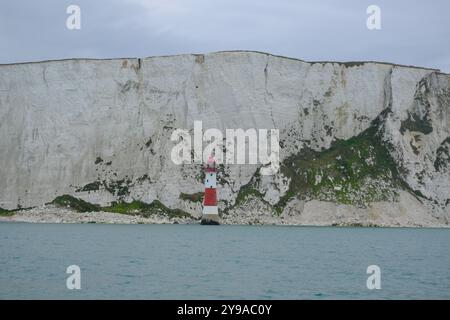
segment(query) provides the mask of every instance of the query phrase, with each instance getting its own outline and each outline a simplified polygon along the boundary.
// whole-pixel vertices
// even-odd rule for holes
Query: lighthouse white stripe
[[[216,188],[216,173],[206,173],[205,180],[205,187],[208,188]]]
[[[218,215],[218,207],[216,206],[204,206],[203,209],[203,215],[208,214],[208,215],[213,214]]]

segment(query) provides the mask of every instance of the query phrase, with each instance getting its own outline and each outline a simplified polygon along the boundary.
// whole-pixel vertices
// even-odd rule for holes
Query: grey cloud
[[[340,61],[373,60],[437,68],[450,73],[450,20],[447,16],[450,11],[450,2],[445,0],[429,1],[348,0],[344,1],[247,0],[128,0],[124,1],[54,0],[29,1],[19,0],[8,0],[0,3],[0,63],[6,63],[78,57],[104,58],[117,57],[139,57],[185,53],[197,53],[238,49],[263,51],[308,60],[333,60]],[[366,28],[366,7],[371,4],[380,5],[382,12],[382,30],[370,31]],[[66,9],[69,4],[78,4],[82,11],[82,29],[75,31],[66,30],[65,23],[67,17]]]

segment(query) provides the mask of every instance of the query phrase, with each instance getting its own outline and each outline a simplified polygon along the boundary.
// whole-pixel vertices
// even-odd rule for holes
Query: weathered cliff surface
[[[170,157],[174,143],[169,140],[173,130],[179,128],[192,129],[194,120],[201,120],[204,128],[230,129],[241,128],[280,129],[281,171],[273,176],[260,176],[258,165],[225,165],[220,167],[218,188],[223,221],[231,223],[347,224],[378,225],[433,226],[450,224],[450,76],[434,70],[372,62],[345,63],[325,62],[309,62],[254,52],[222,52],[203,55],[185,55],[139,59],[89,60],[65,60],[0,66],[0,207],[7,209],[42,205],[65,193],[103,207],[137,200],[167,210],[179,209],[196,217],[201,214],[201,164],[175,165]]]

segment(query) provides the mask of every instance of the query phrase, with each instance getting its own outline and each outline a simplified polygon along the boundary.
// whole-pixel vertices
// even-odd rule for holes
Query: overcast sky
[[[311,1],[293,0],[89,0],[0,0],[0,63],[7,63],[80,57],[97,58],[128,57],[140,57],[186,53],[203,53],[226,50],[257,50],[312,61],[323,60],[350,61],[373,60],[437,68],[450,74],[450,0],[426,1],[422,0],[340,0],[317,0]],[[371,3],[381,7],[381,30],[368,30],[366,26],[366,9]],[[66,29],[67,8],[71,3],[81,7],[81,30]]]

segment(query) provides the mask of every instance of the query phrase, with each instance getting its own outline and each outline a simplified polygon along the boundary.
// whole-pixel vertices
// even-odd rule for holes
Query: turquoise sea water
[[[450,299],[450,229],[357,228],[250,226],[150,225],[50,224],[0,223],[0,299],[47,299],[51,298],[70,299],[292,299]],[[66,267],[77,264],[81,270],[81,290],[67,290],[66,285]],[[366,286],[368,265],[378,265],[381,270],[381,290],[369,290]]]

